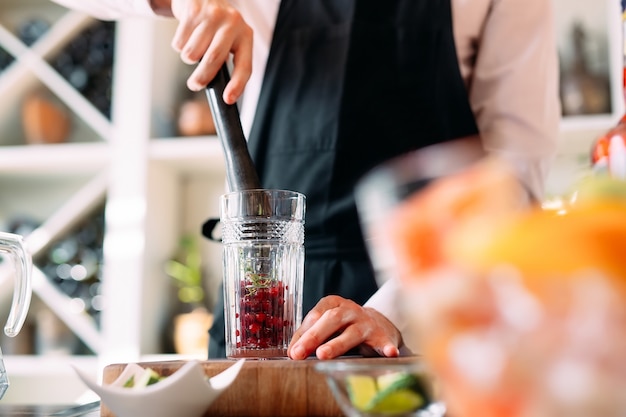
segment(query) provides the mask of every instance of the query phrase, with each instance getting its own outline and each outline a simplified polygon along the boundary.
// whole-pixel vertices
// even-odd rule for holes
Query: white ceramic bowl
[[[141,388],[129,388],[122,386],[130,377],[139,375],[145,370],[139,365],[134,363],[128,364],[115,381],[107,385],[100,385],[79,369],[74,369],[82,381],[101,398],[103,404],[107,407],[118,417],[135,417],[139,416],[162,417],[200,417],[223,391],[229,387],[236,378],[245,360],[243,358],[221,373],[211,378],[207,378],[201,365],[198,361],[189,361],[174,373],[157,383]]]

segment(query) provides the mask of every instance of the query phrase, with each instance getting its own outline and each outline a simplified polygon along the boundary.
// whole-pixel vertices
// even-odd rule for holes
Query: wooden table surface
[[[316,371],[313,367],[318,361],[314,359],[300,361],[286,360],[246,360],[236,380],[211,406],[205,413],[205,417],[232,417],[236,416],[257,417],[342,417],[342,413],[330,391],[324,376]],[[165,362],[144,362],[139,364],[144,367],[150,367],[165,376],[171,375],[185,363],[184,361],[167,361]],[[233,365],[234,361],[229,360],[200,361],[208,377],[216,375]],[[113,383],[127,364],[112,364],[104,368],[103,384]],[[407,358],[342,358],[342,360],[359,361],[375,361],[379,363],[403,361]],[[103,402],[101,409],[101,417],[115,417]]]

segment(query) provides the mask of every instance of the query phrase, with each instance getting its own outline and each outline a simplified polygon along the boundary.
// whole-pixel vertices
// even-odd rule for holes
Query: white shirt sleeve
[[[403,300],[399,281],[395,279],[388,279],[372,296],[363,306],[373,308],[390,320],[400,332],[403,336],[404,345],[400,349],[400,355],[410,355],[418,351],[417,346],[411,346],[407,343],[412,339],[409,336],[410,327],[406,316],[402,309],[401,304]]]
[[[127,17],[156,16],[152,10],[148,0],[52,0],[55,2],[70,9],[81,11],[101,20],[112,20]]]
[[[469,97],[485,147],[488,152],[502,156],[511,163],[524,183],[540,200],[543,196],[545,180],[552,160],[557,150],[559,137],[560,105],[558,93],[558,56],[556,44],[552,1],[542,0],[493,0],[482,29],[482,34],[477,41],[477,52],[469,86]],[[463,23],[460,15],[458,25]]]

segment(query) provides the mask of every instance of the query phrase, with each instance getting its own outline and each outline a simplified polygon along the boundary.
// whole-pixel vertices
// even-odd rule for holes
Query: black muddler
[[[230,105],[225,103],[223,99],[223,92],[230,79],[228,67],[224,64],[215,77],[206,87],[206,93],[216,128],[217,133],[222,145],[225,159],[227,180],[231,191],[238,191],[262,188],[256,169],[248,150],[246,139],[244,135],[237,106],[236,104]]]

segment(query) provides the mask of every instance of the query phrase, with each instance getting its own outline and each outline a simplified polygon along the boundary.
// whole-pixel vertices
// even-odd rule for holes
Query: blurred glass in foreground
[[[392,244],[388,240],[390,236],[387,229],[393,211],[401,203],[435,179],[455,174],[482,159],[485,155],[480,141],[473,138],[461,139],[423,148],[395,158],[373,169],[357,184],[355,196],[368,250],[376,271],[376,278],[380,286],[391,277],[397,276],[397,262]]]
[[[357,199],[374,261],[384,269],[384,276],[398,278],[402,285],[402,304],[420,353],[440,384],[441,397],[454,417],[599,416],[624,416],[626,412],[626,363],[623,359],[626,344],[626,183],[613,179],[613,186],[585,184],[583,193],[563,214],[522,204],[524,190],[504,162],[487,157],[474,159],[433,176],[406,160],[416,160],[416,155],[406,155],[373,172],[360,183]],[[439,161],[429,161],[433,167],[446,165],[453,157],[441,152]],[[428,183],[416,191],[407,193],[404,187],[417,181]],[[399,171],[401,175],[388,176],[389,171]],[[371,210],[382,211],[373,216]]]

